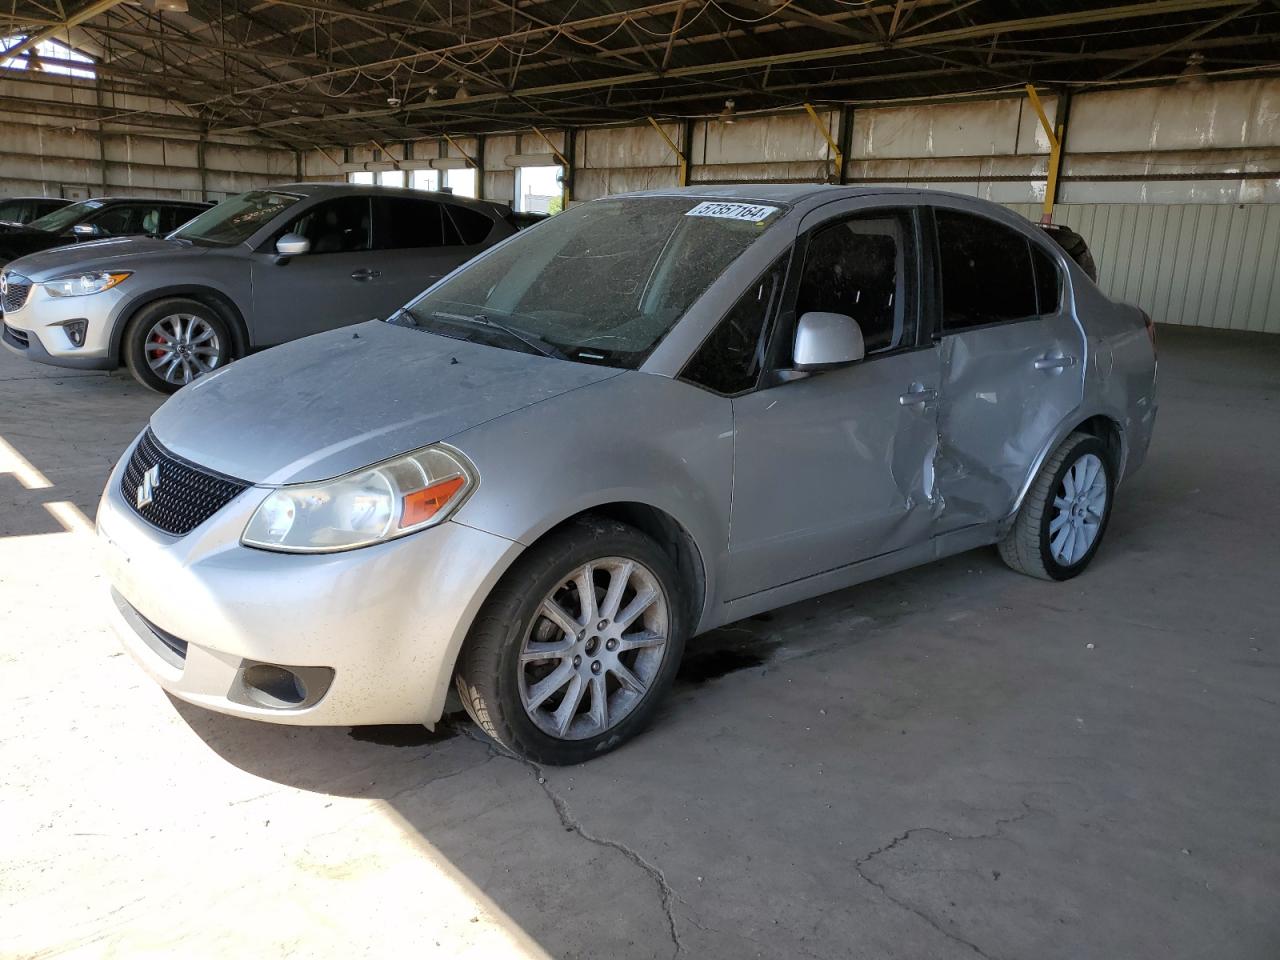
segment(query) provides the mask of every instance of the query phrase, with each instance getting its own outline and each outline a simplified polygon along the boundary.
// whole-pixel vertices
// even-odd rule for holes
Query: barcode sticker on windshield
[[[761,222],[777,212],[779,208],[772,206],[734,202],[715,202],[709,201],[700,203],[686,213],[687,216],[711,217],[756,222]]]

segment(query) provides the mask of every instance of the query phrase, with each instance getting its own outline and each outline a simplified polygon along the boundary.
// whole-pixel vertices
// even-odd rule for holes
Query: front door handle
[[[377,278],[381,276],[381,271],[364,268],[355,270],[351,274],[351,279],[358,281],[365,281]]]
[[[939,391],[929,388],[925,388],[922,384],[913,383],[907,392],[899,396],[899,403],[904,406],[908,406],[924,404],[937,400]]]
[[[1077,358],[1069,356],[1059,356],[1057,357],[1045,357],[1035,360],[1034,366],[1035,370],[1048,371],[1060,370],[1074,366]]]

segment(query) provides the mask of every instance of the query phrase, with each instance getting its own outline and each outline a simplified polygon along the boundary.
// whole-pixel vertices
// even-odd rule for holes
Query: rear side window
[[[1061,283],[1059,269],[1050,256],[1038,247],[1032,244],[1031,249],[1035,277],[1038,311],[1042,316],[1057,312],[1061,294]]]
[[[456,241],[449,236],[454,232],[451,223],[446,222],[443,204],[430,200],[390,197],[378,197],[373,200],[375,226],[374,249],[408,249],[443,246]]]
[[[718,393],[729,395],[744,392],[756,386],[763,363],[768,325],[780,295],[790,255],[789,251],[781,257],[746,291],[699,348],[682,371],[680,378]]]
[[[454,205],[444,205],[445,210],[452,221],[458,233],[461,243],[465,245],[476,245],[485,241],[493,227],[493,221],[482,213],[466,207]]]
[[[167,206],[162,209],[160,219],[160,227],[159,232],[166,234],[187,222],[202,212],[202,208],[183,206]]]
[[[952,332],[982,325],[1031,317],[1038,313],[1036,283],[1028,240],[1017,232],[986,218],[940,208],[936,214],[942,293],[943,333]]]

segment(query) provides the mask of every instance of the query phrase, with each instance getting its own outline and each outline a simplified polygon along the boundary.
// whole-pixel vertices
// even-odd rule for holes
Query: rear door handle
[[[1060,370],[1074,366],[1077,358],[1068,356],[1062,356],[1058,357],[1044,357],[1034,361],[1034,369],[1044,371]]]
[[[899,400],[900,405],[907,406],[925,404],[934,401],[938,398],[938,390],[926,388],[919,384],[913,384],[907,393],[900,395]]]
[[[381,271],[364,268],[353,271],[350,276],[353,280],[364,281],[375,279],[381,276]]]

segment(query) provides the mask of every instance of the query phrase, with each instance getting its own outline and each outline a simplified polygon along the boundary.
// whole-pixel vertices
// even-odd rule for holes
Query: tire
[[[202,375],[232,360],[232,341],[230,329],[218,312],[202,302],[188,298],[167,298],[144,306],[129,320],[122,342],[124,364],[138,382],[157,392],[169,394]]]
[[[1102,541],[1109,520],[1114,492],[1114,469],[1106,443],[1091,435],[1075,432],[1068,436],[1042,465],[1019,511],[1013,526],[998,546],[1001,557],[1008,566],[1021,573],[1047,580],[1063,581],[1079,575],[1088,567]],[[1082,477],[1085,485],[1083,490],[1075,491]],[[1089,476],[1096,463],[1098,470]],[[1073,540],[1072,527],[1077,531]]]
[[[463,647],[456,673],[456,686],[467,712],[483,731],[513,753],[535,762],[558,765],[581,763],[616,748],[648,725],[670,687],[681,658],[688,629],[685,595],[672,561],[654,541],[630,526],[605,518],[582,517],[537,543],[507,573],[484,604]],[[579,583],[588,564],[592,565],[593,608],[582,611]],[[652,591],[656,598],[620,630],[616,623]],[[544,600],[551,600],[568,621],[547,616]],[[598,712],[597,690],[604,688],[604,709]],[[616,602],[609,587],[622,580]]]

